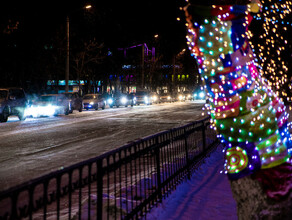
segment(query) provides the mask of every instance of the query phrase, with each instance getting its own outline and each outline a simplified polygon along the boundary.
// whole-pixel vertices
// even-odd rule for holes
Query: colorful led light
[[[271,83],[261,76],[262,68],[257,62],[256,56],[253,52],[255,47],[249,43],[253,35],[248,29],[251,21],[251,17],[250,12],[256,13],[260,9],[259,5],[246,6],[239,5],[229,6],[225,5],[219,6],[214,5],[211,7],[205,6],[204,10],[197,10],[198,16],[187,16],[190,15],[186,7],[187,20],[189,23],[189,34],[187,38],[192,46],[191,50],[194,56],[198,59],[199,71],[205,83],[211,103],[207,107],[212,118],[211,122],[214,129],[218,132],[222,142],[228,145],[226,152],[226,166],[227,173],[231,179],[236,179],[249,174],[261,168],[273,167],[282,163],[287,160],[292,140],[289,132],[282,128],[287,122],[287,115],[285,112],[285,107],[279,98],[277,92],[273,92]],[[192,19],[204,17],[208,13],[208,19],[199,19],[194,22]],[[272,37],[268,42],[274,44],[276,38]],[[253,160],[257,160],[257,164],[249,164]],[[277,35],[276,27],[271,31]],[[274,142],[275,138],[279,138],[280,142]],[[248,151],[245,151],[245,146],[249,146]],[[262,46],[259,52],[262,55]]]

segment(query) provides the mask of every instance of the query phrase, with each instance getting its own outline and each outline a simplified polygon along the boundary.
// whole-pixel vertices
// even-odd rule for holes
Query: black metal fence
[[[194,164],[202,158],[207,151],[218,143],[216,133],[209,127],[209,118],[159,133],[154,135],[128,144],[120,148],[97,157],[49,174],[23,184],[0,193],[0,219],[137,219],[146,215],[147,211],[171,191],[181,180],[189,175]]]

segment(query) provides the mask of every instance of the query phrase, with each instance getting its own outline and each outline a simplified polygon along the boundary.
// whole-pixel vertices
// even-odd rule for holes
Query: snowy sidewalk
[[[215,151],[211,153],[210,157],[207,157],[205,160],[192,175],[190,180],[186,180],[179,185],[167,198],[163,199],[162,203],[158,204],[158,206],[151,209],[150,213],[147,214],[146,219],[151,220],[210,220],[214,219],[219,220],[237,220],[236,207],[236,203],[232,196],[232,194],[228,180],[226,175],[219,173],[223,170],[224,158],[222,151],[222,147],[219,146]]]

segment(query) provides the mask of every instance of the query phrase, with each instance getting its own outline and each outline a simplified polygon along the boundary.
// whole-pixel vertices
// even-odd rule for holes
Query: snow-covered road
[[[43,118],[29,118],[24,121],[19,121],[12,117],[10,117],[8,122],[0,124],[0,191],[50,172],[96,156],[121,146],[130,141],[154,134],[161,131],[186,124],[189,122],[202,119],[202,102],[178,102],[176,103],[171,103],[148,106],[135,106],[132,108],[118,108],[95,111],[75,112],[67,116],[63,116]]]

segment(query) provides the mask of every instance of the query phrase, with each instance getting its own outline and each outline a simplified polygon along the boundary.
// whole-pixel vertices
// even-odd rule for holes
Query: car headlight
[[[88,103],[91,105],[92,105],[95,103],[93,102]]]
[[[110,106],[113,102],[113,99],[109,98],[107,101],[109,105],[110,103]]]
[[[57,109],[57,106],[49,105],[45,107],[42,109],[44,115],[46,115],[50,116],[54,115]]]
[[[205,95],[204,92],[200,92],[199,95],[200,98],[204,98]]]
[[[31,106],[30,108],[26,109],[26,113],[24,113],[28,116],[30,116],[30,115],[34,117],[45,116],[51,116],[55,114],[58,107],[50,104],[46,106],[40,106],[34,105],[36,106]]]
[[[172,98],[169,96],[166,98],[169,100]]]
[[[148,97],[146,95],[144,98],[145,101],[148,101]]]
[[[180,99],[178,100],[180,100],[184,99],[183,98],[182,94],[181,96],[180,94],[178,98]]]
[[[153,96],[152,98],[155,102],[157,100],[157,96]]]
[[[126,99],[128,98],[122,97],[121,99],[121,103],[124,104],[126,104],[128,100]]]

